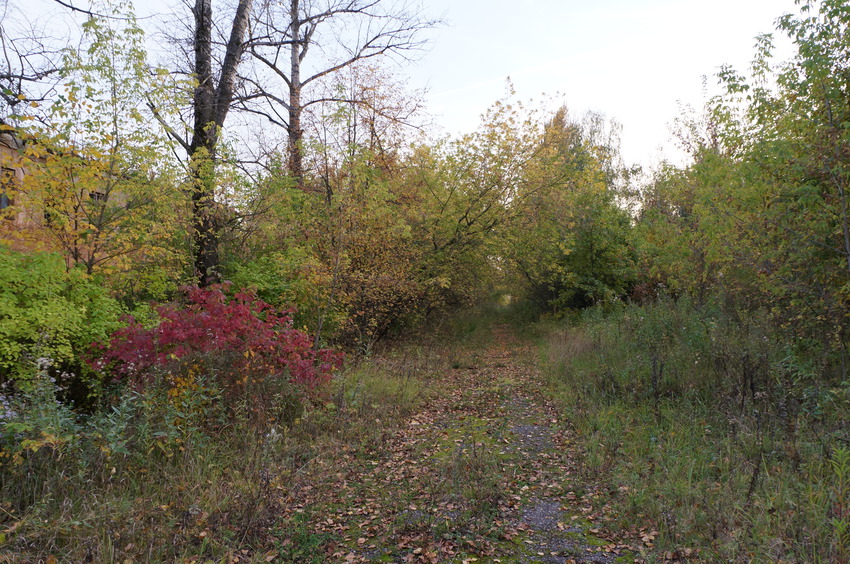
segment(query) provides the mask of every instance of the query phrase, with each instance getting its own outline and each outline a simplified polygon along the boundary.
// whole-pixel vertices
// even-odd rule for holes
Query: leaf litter
[[[490,347],[478,354],[479,363],[447,370],[433,383],[434,391],[412,415],[371,444],[343,445],[333,457],[314,460],[298,473],[281,504],[279,547],[297,541],[288,535],[296,518],[305,520],[310,533],[321,540],[314,562],[437,562],[572,563],[642,562],[640,555],[652,544],[654,530],[622,531],[607,527],[614,519],[608,502],[612,494],[605,486],[584,482],[578,472],[577,456],[569,427],[542,393],[544,381],[536,365],[533,347],[519,340],[507,327],[496,326]]]

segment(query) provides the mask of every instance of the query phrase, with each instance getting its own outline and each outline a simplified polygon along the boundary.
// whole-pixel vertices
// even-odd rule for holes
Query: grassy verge
[[[325,396],[308,398],[285,382],[267,383],[241,401],[229,398],[226,409],[219,392],[205,384],[202,375],[160,388],[153,386],[140,393],[129,391],[108,411],[83,420],[57,401],[47,375],[30,395],[3,408],[0,472],[0,562],[205,562],[304,561],[321,541],[304,528],[280,531],[281,505],[293,487],[303,487],[297,478],[307,465],[339,451],[357,453],[377,442],[423,398],[444,354],[434,348],[407,346],[345,369]]]
[[[697,554],[705,561],[766,562],[846,562],[850,556],[848,539],[850,458],[848,454],[850,387],[825,354],[817,354],[811,343],[789,342],[778,338],[766,320],[756,315],[740,316],[707,306],[698,308],[685,300],[642,306],[625,306],[615,311],[590,310],[575,323],[552,330],[543,346],[553,391],[567,418],[575,425],[585,454],[584,469],[591,476],[605,475],[619,491],[621,526],[630,527],[652,524],[660,532],[650,558],[661,559]]]

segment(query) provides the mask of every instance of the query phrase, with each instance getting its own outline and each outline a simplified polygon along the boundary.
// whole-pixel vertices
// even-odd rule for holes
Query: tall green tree
[[[619,188],[623,172],[616,140],[601,134],[601,116],[590,114],[581,122],[572,120],[565,107],[561,107],[544,122],[536,142],[539,146],[534,158],[526,167],[524,188],[510,203],[510,221],[503,231],[504,246],[503,254],[511,270],[534,300],[544,308],[582,307],[624,295],[633,279],[634,257],[629,214],[619,203]]]
[[[131,279],[147,278],[153,284],[150,274],[157,271],[166,279],[181,269],[179,252],[173,243],[183,202],[166,140],[150,127],[151,117],[146,108],[146,100],[160,100],[163,107],[170,96],[170,86],[163,72],[150,72],[143,45],[144,35],[126,4],[116,3],[108,7],[118,17],[90,17],[83,25],[83,48],[65,50],[62,67],[63,89],[38,122],[28,115],[19,116],[27,123],[36,124],[17,131],[23,138],[20,164],[25,171],[11,214],[25,208],[27,219],[23,229],[10,232],[11,239],[25,239],[27,244],[63,253],[68,267],[81,266],[89,273],[109,274],[117,285],[119,276]]]
[[[786,326],[836,343],[845,342],[850,308],[850,143],[850,100],[846,70],[850,64],[850,7],[844,1],[824,0],[817,2],[798,2],[801,12],[780,17],[777,28],[791,39],[796,50],[792,60],[777,64],[772,55],[772,36],[760,36],[750,78],[724,67],[719,76],[725,92],[709,101],[703,126],[689,128],[711,132],[692,143],[694,163],[684,170],[668,174],[647,193],[641,224],[648,241],[676,240],[677,259],[655,244],[653,267],[666,272],[661,278],[676,279],[685,289],[703,294],[712,288],[724,290],[744,307],[769,307]]]
[[[411,157],[405,175],[410,191],[420,201],[413,220],[416,238],[424,248],[423,276],[428,288],[428,308],[440,308],[470,303],[493,289],[500,274],[500,250],[496,242],[496,234],[510,216],[511,203],[529,190],[527,170],[540,148],[539,139],[540,131],[534,114],[510,99],[510,95],[490,106],[476,130],[450,142],[444,141],[419,147]]]

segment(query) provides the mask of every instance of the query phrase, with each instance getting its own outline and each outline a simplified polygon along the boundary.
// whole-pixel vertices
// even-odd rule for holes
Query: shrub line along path
[[[460,360],[429,384],[430,396],[394,428],[385,428],[366,444],[344,445],[338,452],[313,459],[296,473],[280,503],[278,551],[269,553],[267,561],[362,562],[558,562],[634,562],[637,550],[652,543],[652,532],[639,531],[643,544],[630,545],[626,537],[608,532],[604,524],[610,516],[606,500],[612,492],[584,483],[577,473],[576,455],[570,431],[542,392],[544,385],[533,346],[520,340],[507,326],[495,326],[491,343],[478,350],[463,349]]]

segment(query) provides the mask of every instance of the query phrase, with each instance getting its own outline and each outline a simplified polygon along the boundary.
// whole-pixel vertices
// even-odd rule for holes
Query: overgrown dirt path
[[[406,418],[398,428],[359,448],[349,448],[330,459],[313,460],[301,472],[296,484],[281,505],[285,513],[280,531],[278,561],[324,562],[632,562],[636,556],[605,531],[605,493],[581,483],[577,476],[570,432],[541,392],[543,385],[533,347],[519,340],[507,327],[497,326],[487,349],[468,352],[431,385],[437,387],[415,414]]]

